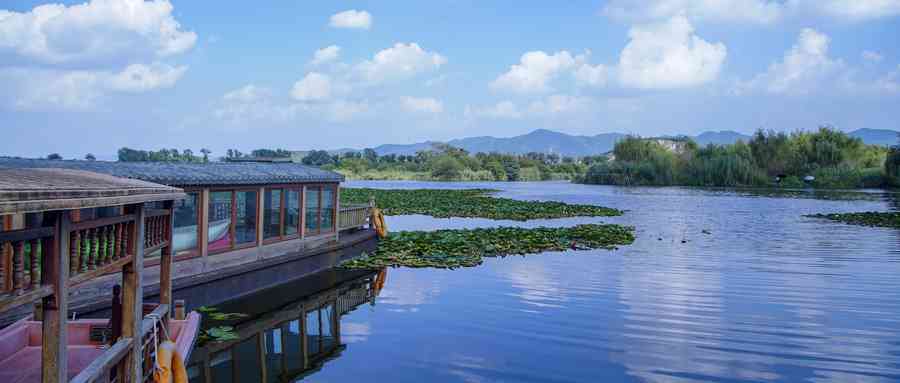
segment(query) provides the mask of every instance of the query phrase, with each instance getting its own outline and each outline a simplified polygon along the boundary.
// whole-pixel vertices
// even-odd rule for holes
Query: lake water
[[[373,289],[374,276],[358,287],[376,296],[339,317],[340,350],[302,375],[309,382],[585,382],[620,381],[681,382],[703,381],[724,382],[793,381],[828,382],[900,382],[900,231],[860,227],[803,217],[803,214],[898,209],[897,196],[881,192],[823,193],[800,192],[775,194],[677,188],[627,188],[550,183],[468,183],[352,182],[347,186],[402,188],[460,188],[483,187],[501,189],[500,197],[598,204],[628,211],[621,217],[542,220],[523,223],[474,219],[437,219],[421,216],[388,217],[389,230],[424,230],[498,225],[551,226],[598,222],[618,223],[636,227],[636,242],[614,251],[551,252],[524,257],[488,258],[480,267],[454,270],[388,269],[383,288]]]

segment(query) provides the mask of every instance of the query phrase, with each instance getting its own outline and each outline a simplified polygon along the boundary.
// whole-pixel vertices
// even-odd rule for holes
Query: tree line
[[[612,153],[613,160],[592,165],[580,181],[593,184],[631,185],[744,186],[774,186],[803,187],[806,183],[819,187],[843,188],[882,187],[890,183],[892,174],[896,177],[899,158],[897,146],[891,149],[880,146],[864,144],[861,139],[852,137],[831,127],[824,126],[813,132],[800,131],[789,133],[759,130],[746,142],[742,141],[729,145],[709,145],[701,147],[689,140],[680,151],[672,151],[655,141],[629,136],[616,144]]]

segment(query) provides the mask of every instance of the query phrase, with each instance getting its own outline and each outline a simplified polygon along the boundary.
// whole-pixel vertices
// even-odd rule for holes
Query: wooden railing
[[[164,337],[160,330],[160,326],[168,326],[169,320],[169,305],[161,304],[155,307],[149,314],[145,316],[142,322],[141,333],[142,364],[143,382],[151,382],[153,379],[152,374],[154,370],[155,355],[158,345],[154,343],[154,335],[157,342],[162,343]],[[153,325],[156,321],[156,326]]]
[[[135,232],[135,215],[123,215],[114,217],[74,223],[70,234],[69,259],[69,285],[73,286],[101,275],[118,271],[133,258],[133,237]]]
[[[339,226],[340,230],[359,228],[367,224],[369,213],[369,205],[359,204],[361,205],[344,205],[340,207],[339,216]]]
[[[16,306],[51,295],[53,291],[51,287],[43,283],[41,273],[41,266],[44,256],[52,254],[55,227],[44,227],[40,228],[0,232],[0,312],[6,307]]]
[[[145,214],[145,231],[144,248],[147,255],[168,245],[169,231],[171,227],[170,222],[170,210],[164,209],[154,209],[152,210],[147,210]]]

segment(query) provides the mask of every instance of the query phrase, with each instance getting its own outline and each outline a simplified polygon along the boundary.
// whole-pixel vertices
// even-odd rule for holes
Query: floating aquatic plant
[[[203,328],[197,339],[201,345],[210,342],[222,342],[240,339],[238,335],[234,330],[234,326],[224,325],[220,325],[216,322],[221,322],[230,321],[247,317],[247,314],[239,313],[221,313],[218,308],[213,307],[201,306],[195,310],[199,312],[203,315]]]
[[[451,230],[399,232],[381,240],[375,252],[341,264],[346,268],[379,268],[389,266],[448,268],[471,267],[481,264],[484,257],[533,254],[548,251],[606,249],[612,250],[618,246],[630,244],[634,241],[633,227],[614,225],[586,224],[568,228],[525,228],[509,227]]]
[[[387,215],[398,215],[421,214],[438,218],[461,217],[471,217],[522,221],[534,219],[545,219],[586,216],[617,216],[623,214],[619,210],[593,205],[569,204],[551,201],[523,201],[506,198],[492,197],[496,190],[484,189],[447,190],[441,189],[413,189],[409,190],[393,189],[343,188],[341,192],[342,203],[359,204],[368,202],[373,195],[377,205]]]
[[[900,228],[900,212],[858,212],[856,213],[815,214],[807,216],[809,217],[829,219],[830,220],[856,225],[874,227]]]

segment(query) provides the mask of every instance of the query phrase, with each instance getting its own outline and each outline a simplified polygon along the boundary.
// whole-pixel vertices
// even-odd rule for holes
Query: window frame
[[[220,249],[213,250],[209,249],[209,241],[206,237],[207,254],[214,255],[232,251],[254,247],[258,245],[258,236],[254,234],[254,240],[251,242],[236,244],[237,202],[237,192],[254,192],[256,195],[255,201],[257,214],[260,210],[260,189],[257,187],[220,187],[209,189],[209,194],[220,192],[231,192],[231,205],[229,231],[230,240],[229,247]],[[206,229],[208,232],[210,223],[209,216],[209,210],[205,219],[207,228]],[[260,229],[261,222],[256,222],[255,232]],[[258,217],[254,217],[254,221],[258,221]],[[212,200],[211,196],[208,200]],[[209,201],[205,202],[209,205]]]
[[[279,218],[280,222],[279,231],[279,235],[267,238],[265,236],[265,231],[263,228],[263,244],[270,244],[300,238],[302,230],[301,225],[304,225],[304,214],[298,214],[298,228],[297,233],[291,234],[286,234],[287,205],[288,199],[287,195],[290,190],[298,193],[298,198],[297,202],[299,207],[304,208],[304,185],[269,185],[264,188],[264,195],[268,195],[269,191],[280,190],[280,201]],[[265,220],[265,210],[263,214]]]

